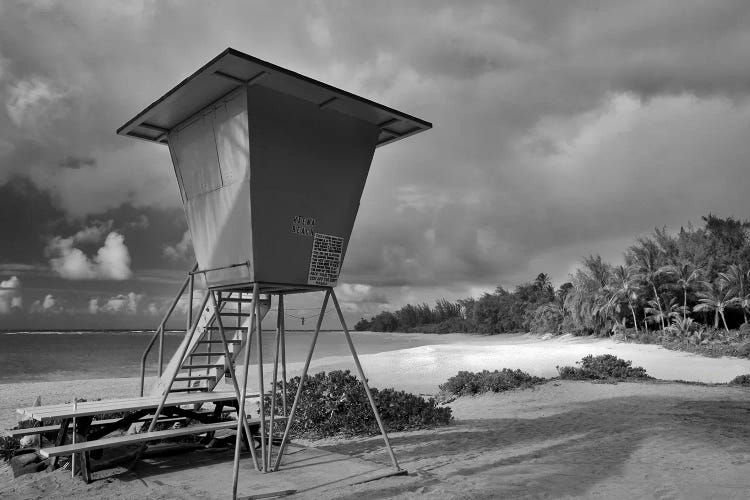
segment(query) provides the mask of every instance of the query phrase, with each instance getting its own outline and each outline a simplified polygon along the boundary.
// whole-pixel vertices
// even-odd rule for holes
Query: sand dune
[[[340,497],[375,498],[393,497],[470,498],[746,498],[750,487],[750,427],[747,423],[750,415],[750,389],[653,383],[594,384],[587,382],[554,382],[530,390],[460,399],[451,404],[457,420],[456,425],[434,431],[403,433],[392,437],[395,449],[404,467],[413,473],[410,477],[388,479],[377,485],[364,485],[336,492]],[[326,449],[387,464],[387,457],[376,438],[354,442],[316,443]]]

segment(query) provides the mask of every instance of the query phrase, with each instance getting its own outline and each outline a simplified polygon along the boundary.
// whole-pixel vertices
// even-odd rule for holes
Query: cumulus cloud
[[[36,300],[32,303],[31,310],[32,313],[48,313],[55,314],[64,312],[64,307],[58,301],[53,294],[46,294],[44,298]]]
[[[23,300],[21,290],[21,281],[17,276],[13,276],[6,280],[0,281],[0,314],[7,314],[16,311],[22,310],[23,306]]]
[[[74,247],[75,237],[64,238],[57,236],[51,239],[47,246],[47,252],[51,257],[49,262],[52,270],[62,278],[74,280],[92,279],[124,280],[133,276],[130,267],[130,254],[124,242],[124,236],[116,232],[110,232],[107,236],[102,247],[97,252],[91,259],[81,249]]]
[[[177,262],[184,261],[192,258],[192,251],[193,249],[192,242],[189,231],[185,231],[180,241],[173,245],[168,245],[164,247],[163,254],[167,259]]]
[[[63,117],[69,109],[65,101],[65,93],[58,88],[51,82],[39,76],[33,76],[26,79],[20,80],[8,88],[8,97],[6,101],[6,108],[8,115],[16,126],[37,133],[43,128],[47,128],[51,122]]]
[[[101,242],[110,231],[113,224],[113,220],[108,220],[106,221],[94,221],[91,225],[84,228],[77,232],[73,237],[74,243],[91,243],[93,244]]]
[[[107,313],[115,313],[136,314],[139,310],[139,304],[143,298],[143,294],[138,294],[134,292],[129,292],[131,293],[118,295],[110,298],[99,309],[99,311]]]
[[[94,314],[92,315],[98,314],[99,310],[100,310],[99,299],[97,298],[91,298],[89,301],[88,306],[88,310],[89,314]]]
[[[160,315],[160,310],[158,306],[155,302],[150,302],[146,310],[146,314],[150,315],[151,316],[156,316]]]
[[[366,313],[377,309],[387,305],[390,302],[384,293],[370,285],[343,283],[337,287],[337,297],[339,298],[341,306],[344,311],[351,312]]]

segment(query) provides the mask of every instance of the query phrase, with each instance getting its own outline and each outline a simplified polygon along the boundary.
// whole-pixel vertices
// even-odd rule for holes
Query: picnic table
[[[52,468],[56,468],[58,456],[80,454],[81,474],[86,482],[90,482],[90,466],[89,451],[186,435],[212,433],[217,430],[237,426],[235,421],[219,422],[224,406],[239,408],[236,392],[208,392],[183,394],[169,394],[162,410],[159,422],[171,422],[181,419],[198,421],[202,424],[179,428],[125,436],[105,437],[115,431],[129,428],[132,423],[152,420],[154,412],[160,405],[163,396],[151,396],[80,402],[74,407],[73,403],[21,408],[16,410],[24,420],[49,421],[60,421],[56,424],[13,431],[17,435],[40,434],[57,431],[54,447],[39,449],[42,456],[52,458]],[[72,433],[76,437],[74,445],[65,443],[72,422]],[[105,416],[113,413],[121,413],[125,415],[94,421],[95,416]],[[207,403],[214,403],[214,409],[208,411],[196,409]],[[248,394],[246,398],[257,398],[258,394]]]

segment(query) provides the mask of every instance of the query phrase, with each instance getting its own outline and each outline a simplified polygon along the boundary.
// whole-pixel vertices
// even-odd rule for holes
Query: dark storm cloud
[[[96,167],[96,159],[89,157],[79,157],[69,156],[60,162],[59,161],[59,166],[64,168],[79,169],[85,167]]]
[[[435,129],[377,151],[342,275],[345,282],[382,286],[402,298],[410,295],[408,288],[460,287],[445,291],[458,294],[499,283],[511,284],[545,270],[561,282],[578,256],[600,251],[616,259],[620,242],[658,226],[677,227],[708,212],[743,217],[750,211],[746,177],[750,123],[750,4],[741,0],[716,1],[540,2],[412,2],[385,7],[375,2],[222,3],[112,2],[4,2],[0,13],[0,183],[22,173],[46,194],[36,195],[46,214],[31,221],[30,207],[18,209],[29,230],[14,221],[3,220],[4,226],[27,236],[0,259],[6,263],[41,254],[39,234],[72,235],[92,220],[112,220],[123,232],[135,270],[189,267],[189,256],[181,262],[166,257],[189,247],[167,149],[114,136],[113,130],[228,45],[432,121]],[[59,168],[61,157],[94,160],[87,168]]]

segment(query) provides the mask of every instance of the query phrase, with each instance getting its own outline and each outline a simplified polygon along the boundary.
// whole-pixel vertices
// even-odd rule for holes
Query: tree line
[[[549,275],[541,272],[531,281],[517,285],[511,292],[499,285],[493,292],[452,302],[441,298],[432,308],[427,304],[408,304],[395,311],[383,311],[368,319],[362,318],[354,328],[358,330],[438,333],[459,332],[490,334],[533,331],[537,332],[585,334],[612,334],[622,330],[640,332],[665,332],[675,335],[686,334],[701,328],[729,330],[747,322],[750,305],[750,222],[708,214],[702,218],[703,227],[684,226],[675,235],[662,228],[656,228],[651,235],[638,238],[624,253],[624,264],[614,265],[606,262],[598,255],[589,255],[559,288],[554,289]]]

